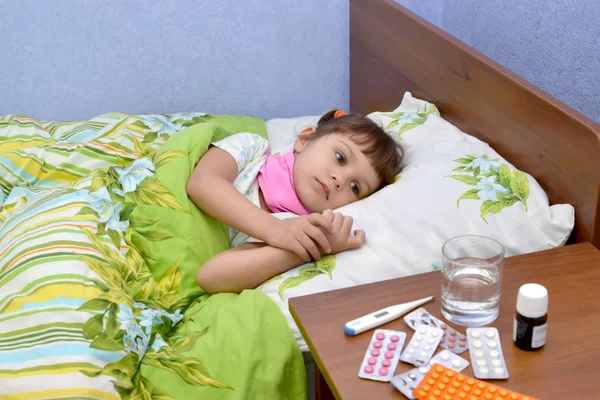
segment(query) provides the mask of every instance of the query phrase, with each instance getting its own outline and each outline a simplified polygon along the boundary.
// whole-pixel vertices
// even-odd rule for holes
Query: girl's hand
[[[345,216],[340,213],[335,213],[333,217],[333,229],[332,233],[324,232],[323,231],[332,249],[324,254],[336,254],[346,250],[359,248],[365,243],[365,232],[362,230],[358,230],[354,231],[354,236],[350,235],[353,223],[353,218],[349,216]]]
[[[306,262],[308,262],[312,259],[319,260],[321,256],[320,248],[329,253],[332,248],[325,234],[333,231],[333,224],[334,213],[327,209],[323,214],[316,213],[287,220],[275,220],[269,231],[266,241],[270,246],[292,251]]]

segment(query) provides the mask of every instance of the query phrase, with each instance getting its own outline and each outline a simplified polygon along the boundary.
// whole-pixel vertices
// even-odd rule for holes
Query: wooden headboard
[[[351,0],[350,11],[350,104],[351,112],[366,114],[376,110],[392,110],[399,104],[405,91],[410,91],[416,97],[435,103],[443,117],[464,131],[488,143],[518,168],[534,176],[546,191],[552,204],[571,203],[576,209],[576,226],[570,242],[590,241],[600,249],[600,126],[488,58],[391,0]]]

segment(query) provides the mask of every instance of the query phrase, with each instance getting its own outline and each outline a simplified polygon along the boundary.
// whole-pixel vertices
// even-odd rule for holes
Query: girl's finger
[[[336,232],[340,231],[341,228],[343,223],[344,218],[343,214],[339,213],[335,213],[334,216],[332,225],[333,227],[333,231]]]
[[[304,230],[304,231],[312,241],[316,242],[322,249],[328,253],[332,250],[329,242],[324,233],[317,227],[308,223]]]
[[[354,236],[350,236],[348,240],[348,249],[355,249],[360,247],[365,243],[366,235],[364,231],[362,230],[358,230],[354,231]]]
[[[344,216],[341,230],[345,233],[349,235],[353,224],[353,218],[348,216]]]
[[[310,256],[302,244],[298,241],[297,240],[294,246],[294,253],[296,253],[300,258],[306,262],[310,262],[311,258]]]
[[[322,214],[317,213],[313,213],[313,214],[308,215],[307,219],[312,225],[319,226],[326,230],[327,232],[332,233],[333,233],[332,224],[332,218],[327,217]]]
[[[305,235],[298,237],[298,240],[303,247],[308,251],[314,260],[320,260],[321,256],[321,254],[317,246],[309,236]],[[309,262],[311,260],[309,259],[305,261]]]

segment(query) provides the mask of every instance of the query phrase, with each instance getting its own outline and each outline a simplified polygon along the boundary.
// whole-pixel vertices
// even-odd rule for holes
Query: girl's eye
[[[339,164],[343,164],[345,160],[344,156],[339,152],[336,152],[336,158]]]
[[[355,181],[351,181],[350,183],[350,187],[352,191],[355,195],[358,195],[360,190],[358,185]]]

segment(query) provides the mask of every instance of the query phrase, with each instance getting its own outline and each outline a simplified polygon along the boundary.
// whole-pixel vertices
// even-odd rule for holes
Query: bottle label
[[[532,340],[532,348],[537,348],[541,347],[545,344],[546,340],[547,330],[547,323],[544,324],[539,326],[537,326],[533,328]]]

